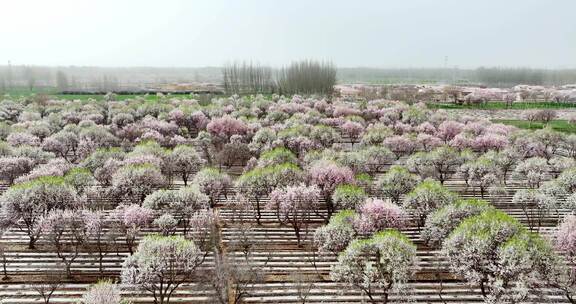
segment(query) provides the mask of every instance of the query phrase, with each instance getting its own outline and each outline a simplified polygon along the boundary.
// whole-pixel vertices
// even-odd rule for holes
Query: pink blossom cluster
[[[401,228],[404,224],[407,215],[401,207],[392,203],[378,199],[369,199],[358,208],[358,215],[354,221],[354,226],[357,232],[362,235],[369,235],[375,232],[390,228]]]

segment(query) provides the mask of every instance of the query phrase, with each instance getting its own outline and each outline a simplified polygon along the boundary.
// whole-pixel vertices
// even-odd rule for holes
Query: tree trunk
[[[485,279],[482,279],[480,282],[480,287],[483,298],[486,299],[487,295],[486,296],[485,284],[484,286],[485,282]]]
[[[35,249],[35,242],[37,241],[35,237],[34,236],[30,236],[29,238],[29,242],[28,247],[30,249]]]
[[[573,304],[575,304],[576,303],[575,301],[570,294],[570,292],[569,291],[565,291],[565,295],[569,302]]]
[[[334,208],[332,200],[330,196],[326,197],[325,198],[327,210],[327,215],[326,222],[327,224],[332,215],[334,211]]]
[[[256,200],[257,217],[257,224],[260,225],[261,225],[261,220],[260,222],[261,218],[260,201],[258,197],[256,196],[255,200]]]
[[[301,240],[300,231],[299,227],[295,224],[293,226],[297,240],[297,245],[299,248],[302,247]]]
[[[2,257],[3,270],[3,274],[2,281],[5,281],[9,279],[8,273],[7,270],[7,262],[6,257],[4,254]]]

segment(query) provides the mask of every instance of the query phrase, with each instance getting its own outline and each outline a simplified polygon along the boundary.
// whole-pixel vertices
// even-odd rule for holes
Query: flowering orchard
[[[56,296],[58,303],[119,303],[123,301],[143,303],[302,303],[313,302],[402,303],[411,302],[482,301],[486,303],[553,302],[575,303],[576,295],[576,153],[574,136],[547,129],[528,131],[447,110],[432,110],[423,103],[407,103],[382,99],[355,101],[344,98],[293,96],[232,96],[201,103],[192,97],[177,99],[163,95],[152,101],[137,96],[120,101],[99,100],[4,99],[0,101],[0,269],[4,281],[12,283],[5,293],[8,303],[23,301],[22,290],[38,293],[47,304]],[[527,119],[542,121],[554,118],[554,113],[527,113]],[[65,297],[82,289],[81,295]],[[483,98],[471,95],[470,102]]]

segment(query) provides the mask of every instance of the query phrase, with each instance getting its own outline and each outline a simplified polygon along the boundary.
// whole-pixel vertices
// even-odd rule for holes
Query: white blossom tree
[[[29,248],[33,249],[37,240],[42,235],[41,223],[42,217],[53,209],[79,208],[84,201],[71,186],[66,184],[63,178],[59,177],[43,177],[31,181],[14,185],[4,192],[0,198],[2,213],[8,216],[8,221],[15,223],[22,220],[23,225],[18,225],[19,228],[24,231],[29,238]]]
[[[338,262],[331,269],[330,276],[332,280],[342,282],[361,290],[367,295],[371,303],[388,303],[390,292],[401,289],[411,276],[416,258],[416,246],[405,236],[395,230],[387,230],[376,234],[369,239],[353,241],[338,257]],[[376,297],[378,292],[382,292],[382,298]]]
[[[552,248],[538,235],[529,232],[513,218],[499,211],[491,210],[462,221],[443,243],[443,252],[447,256],[451,269],[470,283],[478,285],[486,303],[516,303],[526,300],[530,293],[536,292],[536,287],[542,282],[546,282],[546,276],[555,258]]]
[[[121,279],[124,284],[133,284],[152,294],[155,304],[168,304],[172,294],[180,285],[188,280],[194,275],[196,270],[204,261],[204,256],[200,250],[193,241],[187,240],[181,236],[169,236],[149,235],[141,241],[135,254],[127,258],[123,263],[121,275]]]
[[[454,202],[458,199],[455,194],[444,187],[438,182],[433,180],[425,180],[415,187],[414,190],[407,194],[404,199],[403,206],[406,210],[416,216],[418,227],[422,227],[424,224],[428,215],[432,212],[441,207]]]
[[[409,172],[406,168],[399,166],[392,166],[387,173],[383,175],[379,178],[378,183],[380,190],[395,203],[399,203],[402,196],[414,189],[420,180],[418,176]]]

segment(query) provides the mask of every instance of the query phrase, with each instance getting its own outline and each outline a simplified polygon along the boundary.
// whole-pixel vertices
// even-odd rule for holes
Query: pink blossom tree
[[[427,121],[425,121],[416,127],[416,131],[417,131],[420,133],[422,133],[430,135],[436,134],[437,131],[435,126],[431,123]]]
[[[548,154],[545,145],[541,142],[531,133],[521,131],[514,134],[514,145],[520,154],[522,158],[544,157]]]
[[[213,118],[207,125],[207,130],[214,138],[219,146],[229,141],[230,137],[233,135],[245,135],[248,131],[248,126],[243,122],[230,116],[226,115],[218,118]]]
[[[442,141],[437,137],[429,134],[423,133],[419,133],[416,137],[415,141],[417,145],[417,149],[424,151],[429,151],[433,149],[442,145]]]
[[[543,146],[543,156],[548,161],[555,155],[559,148],[559,147],[563,145],[564,135],[560,132],[556,131],[550,127],[545,128],[534,131],[534,135],[535,139]]]
[[[204,168],[197,173],[194,177],[192,183],[198,186],[201,192],[208,196],[210,206],[214,207],[222,195],[226,195],[228,189],[232,184],[230,177],[226,174],[214,168]]]
[[[510,93],[508,93],[503,95],[503,101],[505,101],[507,107],[510,108],[514,102],[515,102],[517,98],[516,94]]]
[[[123,112],[115,114],[112,118],[112,124],[115,126],[120,129],[127,125],[128,125],[134,122],[134,118],[132,114],[128,113],[121,113]]]
[[[407,136],[401,136],[397,135],[390,137],[386,138],[383,142],[384,146],[386,147],[396,155],[396,160],[403,156],[412,154],[416,149],[416,145],[414,139]]]
[[[45,177],[53,177],[51,176],[61,177],[65,175],[72,167],[70,163],[61,158],[54,159],[50,159],[47,163],[38,165],[32,170],[28,174],[21,176],[15,180],[16,183],[20,183],[30,181],[38,178]]]
[[[378,199],[368,199],[365,203],[359,206],[358,211],[358,215],[354,220],[354,226],[358,234],[366,236],[385,229],[392,228],[401,228],[404,224],[407,215],[398,205]]]
[[[129,202],[141,204],[144,201],[145,197],[155,190],[164,186],[166,182],[165,178],[159,170],[151,165],[145,164],[143,165],[129,165],[121,167],[112,175],[112,188],[119,199],[123,199]]]
[[[466,149],[471,149],[473,148],[475,143],[474,141],[475,139],[473,135],[469,133],[461,133],[457,135],[453,138],[453,139],[449,141],[448,145],[460,151],[462,151]]]
[[[193,127],[197,130],[201,130],[206,129],[207,126],[210,121],[206,115],[201,111],[196,111],[191,114],[191,120]]]
[[[139,235],[141,229],[149,224],[153,218],[153,210],[135,204],[130,205],[118,205],[111,216],[114,224],[124,236],[126,244],[131,255],[132,255],[137,236]]]
[[[247,198],[253,199],[256,203],[257,224],[260,224],[261,214],[261,206],[260,206],[262,198],[268,195],[276,188],[296,185],[302,182],[302,170],[296,165],[289,163],[283,163],[285,164],[274,165],[263,167],[258,167],[242,174],[236,181],[236,186],[240,194]]]
[[[95,248],[98,254],[98,263],[100,275],[103,275],[104,268],[103,263],[104,254],[110,246],[110,245],[114,243],[114,233],[110,230],[108,228],[106,224],[109,219],[108,215],[102,211],[97,211],[83,210],[81,219],[84,221],[85,225],[87,238],[95,242]]]
[[[217,213],[213,208],[200,210],[194,213],[190,219],[190,231],[187,238],[193,240],[200,249],[205,251],[210,250],[216,250],[217,246],[219,246],[218,239],[219,241],[217,222],[218,222]],[[205,252],[204,256],[208,255]]]
[[[352,121],[346,121],[345,123],[340,126],[341,131],[349,137],[352,142],[355,142],[360,136],[364,130],[364,126],[361,123]]]
[[[444,141],[446,143],[447,143],[460,133],[464,127],[464,124],[454,121],[443,121],[438,127],[438,137]]]
[[[505,148],[509,144],[508,140],[505,136],[501,135],[493,134],[489,133],[485,134],[479,136],[475,138],[473,144],[473,148],[481,152],[486,152],[489,150],[494,150],[499,151]]]
[[[231,142],[223,145],[220,151],[216,155],[216,159],[221,166],[230,167],[236,164],[245,165],[252,155],[249,148],[247,144],[242,142]],[[231,137],[234,138],[235,136]]]
[[[72,278],[71,268],[72,264],[80,254],[81,246],[87,241],[86,228],[86,222],[83,221],[81,213],[77,211],[65,210],[51,210],[41,221],[41,229],[44,235],[54,247],[57,255],[62,261],[65,267],[65,271],[68,278]]]
[[[333,212],[336,210],[332,200],[332,195],[337,186],[343,184],[354,184],[354,176],[352,170],[346,167],[342,167],[333,162],[321,160],[312,165],[309,171],[309,177],[310,183],[317,186],[320,190],[321,196],[325,199],[327,207],[327,220],[331,217]]]
[[[61,131],[56,133],[45,139],[42,145],[42,148],[47,151],[52,152],[69,161],[72,162],[76,160],[77,156],[79,140],[78,136],[74,133],[69,131]]]
[[[348,105],[335,105],[334,107],[333,116],[336,117],[344,117],[349,116],[360,115],[360,110],[353,108]]]
[[[482,157],[492,162],[497,169],[496,173],[500,178],[502,184],[506,185],[507,181],[508,175],[520,160],[520,156],[518,152],[514,149],[509,147],[501,151],[490,151],[484,154]]]
[[[551,212],[555,208],[556,200],[545,194],[545,193],[535,189],[521,189],[515,193],[512,199],[512,203],[516,206],[520,207],[526,219],[529,229],[538,231],[542,225],[542,222]]]
[[[292,226],[296,236],[298,246],[301,246],[302,230],[305,230],[305,237],[308,232],[308,223],[313,212],[319,209],[320,190],[315,186],[296,185],[298,186],[289,186],[272,191],[270,195],[270,202],[266,205],[267,209],[276,210],[281,223],[287,223]]]

